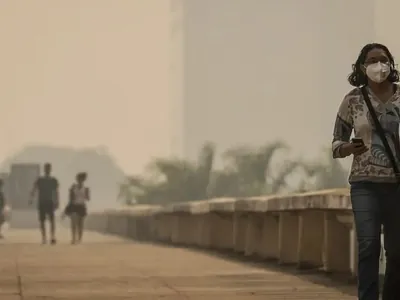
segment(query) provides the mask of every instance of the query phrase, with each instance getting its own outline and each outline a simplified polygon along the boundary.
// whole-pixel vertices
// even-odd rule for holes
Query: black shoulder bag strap
[[[374,109],[371,102],[367,91],[365,86],[364,85],[361,89],[361,90],[364,100],[366,103],[371,116],[375,125],[376,130],[385,148],[386,152],[387,155],[392,165],[393,170],[396,177],[397,182],[400,184],[400,171],[398,166],[394,155],[390,147],[383,129]]]

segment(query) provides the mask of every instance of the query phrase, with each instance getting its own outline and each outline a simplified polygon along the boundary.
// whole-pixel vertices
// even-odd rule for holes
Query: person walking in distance
[[[69,190],[69,203],[65,209],[64,214],[70,217],[71,222],[71,226],[72,244],[81,243],[84,229],[84,221],[87,214],[87,209],[86,202],[90,200],[90,192],[89,188],[85,186],[85,182],[87,178],[87,173],[81,172],[76,175],[76,183],[73,184]]]
[[[358,300],[379,300],[379,262],[381,246],[381,228],[383,224],[385,254],[387,259],[382,295],[382,300],[396,300],[400,298],[400,149],[399,127],[400,121],[400,102],[399,75],[393,56],[385,45],[375,43],[364,46],[352,68],[352,72],[347,79],[353,88],[344,98],[339,108],[334,129],[332,148],[334,158],[354,157],[349,178],[350,186],[350,195],[358,245]],[[355,138],[349,140],[353,131]]]
[[[3,235],[3,226],[5,223],[6,222],[7,206],[6,200],[3,189],[4,184],[3,179],[0,179],[0,236],[1,240],[4,236]]]
[[[55,220],[55,212],[58,208],[59,200],[59,190],[58,192],[59,185],[58,181],[55,177],[51,176],[52,167],[50,163],[46,163],[44,166],[44,176],[40,176],[35,182],[31,194],[31,204],[36,193],[38,202],[37,204],[40,226],[42,237],[42,243],[45,244],[47,243],[47,239],[45,222],[47,218],[50,223],[51,244],[56,244],[56,240],[55,233],[56,229]]]

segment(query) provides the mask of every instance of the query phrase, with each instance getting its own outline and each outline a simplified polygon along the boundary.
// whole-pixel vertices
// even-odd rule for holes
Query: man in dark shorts
[[[40,176],[35,182],[31,195],[32,196],[31,203],[36,192],[38,193],[38,211],[43,244],[47,243],[46,231],[45,222],[47,218],[50,222],[51,244],[56,244],[55,231],[55,212],[58,208],[59,198],[58,185],[59,187],[58,181],[55,177],[51,176],[51,168],[52,168],[50,163],[46,163],[44,166],[44,176]]]

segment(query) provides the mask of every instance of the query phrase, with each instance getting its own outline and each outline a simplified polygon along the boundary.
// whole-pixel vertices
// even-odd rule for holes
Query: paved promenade
[[[69,235],[66,229],[59,229],[59,244],[54,246],[38,244],[40,233],[36,230],[10,230],[6,239],[0,243],[0,300],[119,300],[128,299],[143,300],[152,299],[175,300],[185,299],[204,300],[259,300],[290,299],[305,300],[356,299],[353,286],[335,283],[326,277],[313,273],[299,273],[287,268],[279,269],[276,265],[244,263],[225,258],[219,255],[192,250],[136,243],[113,237],[92,233],[87,233],[84,244],[75,246],[68,245]]]

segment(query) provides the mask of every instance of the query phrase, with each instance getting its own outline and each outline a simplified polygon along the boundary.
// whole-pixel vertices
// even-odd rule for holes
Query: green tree
[[[341,164],[338,159],[333,159],[331,149],[324,149],[324,153],[325,159],[323,166],[317,176],[316,185],[316,189],[327,189],[340,188],[344,188],[348,186],[348,173]]]
[[[119,184],[119,192],[117,197],[118,201],[120,201],[124,204],[128,205],[132,205],[136,203],[135,194],[132,190],[132,188],[130,184],[128,179],[125,179],[125,181]]]
[[[339,160],[332,158],[331,148],[327,149],[323,149],[323,158],[310,163],[301,163],[302,170],[304,171],[305,175],[298,188],[299,191],[305,191],[326,189],[343,188],[348,186],[348,178],[347,180],[348,173],[345,169],[341,164]]]
[[[274,193],[278,192],[286,186],[286,179],[299,165],[297,162],[287,161],[278,171],[276,176],[272,176],[272,164],[275,154],[279,151],[288,150],[287,145],[279,141],[258,148],[244,147],[237,147],[230,149],[223,154],[224,167],[223,170],[214,172],[212,178],[209,190],[210,197],[233,196],[256,196]]]
[[[183,159],[173,158],[157,158],[147,166],[148,176],[132,176],[128,177],[125,183],[120,185],[120,198],[124,199],[133,197],[137,203],[157,204],[197,200],[202,200],[207,198],[207,190],[214,162],[215,148],[212,143],[207,143],[202,147],[196,164]],[[130,185],[129,189],[124,185]],[[130,194],[126,193],[130,190]]]
[[[235,147],[222,154],[223,168],[219,170],[213,170],[215,155],[215,146],[211,143],[207,143],[202,147],[196,162],[191,162],[183,159],[173,158],[157,158],[149,164],[145,175],[137,176],[129,176],[120,186],[120,200],[128,204],[136,203],[159,204],[197,200],[219,197],[247,197],[280,193],[289,189],[288,178],[294,174],[300,169],[302,172],[301,176],[302,180],[295,191],[303,191],[330,188],[339,188],[347,185],[346,173],[338,161],[332,159],[330,151],[325,151],[324,158],[311,163],[304,163],[301,159],[293,160],[285,159],[283,164],[277,167],[274,163],[277,153],[290,149],[282,142],[277,141],[261,147]]]

